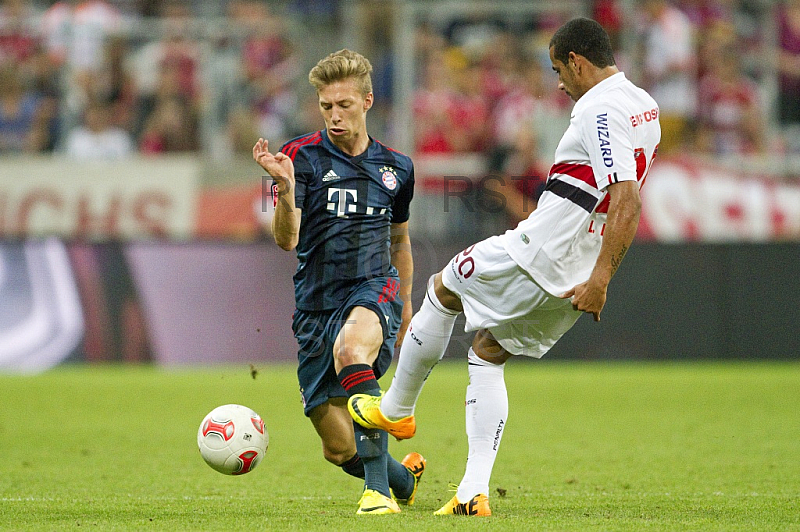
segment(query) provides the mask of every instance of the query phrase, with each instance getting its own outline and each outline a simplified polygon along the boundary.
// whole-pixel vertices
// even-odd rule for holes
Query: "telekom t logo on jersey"
[[[358,204],[358,193],[357,189],[339,188],[332,187],[327,189],[327,210],[336,214],[337,217],[348,218],[350,214],[358,213],[362,214],[384,216],[387,212],[387,207],[377,207],[361,205]]]
[[[357,208],[356,205],[358,198],[357,190],[353,189],[345,189],[332,187],[327,189],[327,198],[328,196],[327,210],[331,211],[336,213],[337,217],[347,217],[348,213],[355,213]],[[347,201],[351,199],[353,201]]]

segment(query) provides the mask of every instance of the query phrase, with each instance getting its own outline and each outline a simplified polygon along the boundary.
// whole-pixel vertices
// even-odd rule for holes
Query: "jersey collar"
[[[368,137],[369,142],[366,150],[362,153],[356,156],[352,156],[344,152],[330,140],[327,134],[327,129],[321,130],[322,141],[328,149],[337,153],[351,161],[358,161],[367,157],[376,144],[373,138],[369,134]]]
[[[587,91],[575,105],[573,109],[573,115],[597,96],[610,89],[626,81],[626,78],[624,72],[619,72],[610,76],[597,84]]]

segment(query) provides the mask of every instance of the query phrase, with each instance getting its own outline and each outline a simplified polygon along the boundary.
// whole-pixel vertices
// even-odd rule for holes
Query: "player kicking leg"
[[[581,313],[573,309],[570,301],[547,294],[508,255],[496,236],[461,252],[433,279],[421,308],[413,317],[399,356],[398,366],[390,388],[381,400],[360,395],[351,397],[348,402],[349,411],[358,424],[365,423],[389,431],[413,418],[416,402],[429,373],[444,354],[457,315],[463,310],[467,316],[466,330],[478,330],[468,354],[469,382],[466,399],[466,427],[469,449],[466,471],[455,496],[435,514],[442,515],[491,516],[488,496],[490,477],[506,424],[509,409],[504,376],[504,363],[513,355],[542,356],[574,323]]]

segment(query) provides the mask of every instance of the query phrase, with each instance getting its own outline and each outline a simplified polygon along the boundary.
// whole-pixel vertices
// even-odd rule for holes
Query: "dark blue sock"
[[[408,499],[414,490],[414,477],[403,464],[388,455],[388,465],[387,469],[389,476],[389,486],[392,490],[398,499]],[[364,479],[364,463],[356,453],[351,459],[339,466],[347,474],[354,477]]]
[[[389,485],[396,497],[403,499],[407,499],[413,491],[414,485],[414,478],[407,468],[389,455],[387,468]],[[340,465],[343,471],[350,475],[361,479],[365,478],[364,464],[357,453],[348,461]]]
[[[354,422],[354,426],[357,452],[363,464],[365,483],[365,488],[377,491],[388,497],[390,497],[388,473],[388,435],[385,431],[374,429],[367,429]],[[365,394],[379,396],[381,391],[371,366],[364,364],[352,364],[343,368],[337,375],[338,379],[349,396],[356,394]]]
[[[365,488],[377,491],[388,497],[390,496],[388,474],[388,435],[385,431],[377,429],[367,429],[354,422],[354,427],[357,452],[363,463],[365,478]]]
[[[399,499],[407,499],[413,491],[414,485],[414,477],[405,466],[390,456],[388,456],[388,476],[389,484],[393,491],[395,496]]]
[[[361,479],[365,478],[364,466],[358,454],[355,454],[351,459],[344,463],[340,465],[343,471],[350,475]]]

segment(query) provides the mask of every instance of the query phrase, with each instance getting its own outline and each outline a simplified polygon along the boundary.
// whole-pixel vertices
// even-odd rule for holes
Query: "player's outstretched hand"
[[[591,280],[576,286],[559,296],[561,299],[570,299],[574,310],[576,310],[592,314],[595,322],[600,322],[600,314],[604,306],[606,299],[606,288],[595,284]]]
[[[255,161],[277,181],[281,184],[283,189],[294,187],[294,171],[292,159],[280,152],[273,155],[269,152],[268,141],[260,137],[253,149],[253,157]]]

